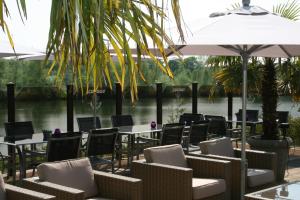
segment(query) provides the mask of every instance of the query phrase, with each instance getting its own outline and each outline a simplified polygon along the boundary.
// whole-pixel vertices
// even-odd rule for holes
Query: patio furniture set
[[[101,195],[109,199],[175,199],[240,199],[240,174],[241,168],[240,151],[233,148],[230,138],[220,138],[207,140],[209,136],[232,136],[227,132],[208,134],[216,127],[210,126],[211,121],[222,121],[222,125],[228,125],[224,119],[211,116],[184,114],[180,117],[179,123],[152,126],[148,125],[134,125],[131,116],[119,117],[112,117],[112,123],[116,128],[101,128],[100,118],[78,119],[79,127],[81,133],[71,133],[52,135],[46,142],[41,134],[31,134],[30,138],[25,134],[14,140],[0,142],[11,147],[12,156],[16,158],[15,151],[19,154],[20,161],[22,185],[27,189],[47,194],[44,199],[82,199],[86,198],[95,199],[103,199],[93,197]],[[276,155],[272,153],[253,151],[248,151],[247,192],[255,191],[263,187],[268,187],[276,182]],[[111,165],[111,172],[115,173],[115,157],[121,160],[124,151],[127,155],[131,178],[100,171],[93,171],[102,163]],[[26,160],[37,155],[46,155],[46,163],[34,163],[37,170],[38,177],[26,179]],[[46,151],[42,152],[35,148],[35,144],[47,143]],[[127,147],[126,152],[122,147],[122,140],[120,136],[127,137]],[[145,159],[133,161],[134,155],[138,155],[143,152]],[[149,133],[153,138],[140,136],[136,137],[137,133]],[[84,148],[86,153],[80,155],[90,158],[77,159]],[[104,159],[101,155],[112,154],[110,159]],[[95,188],[94,192],[89,195],[89,188]],[[32,148],[28,151],[24,146],[29,144]],[[15,163],[10,163],[15,170]],[[94,185],[88,187],[88,183]],[[86,127],[97,127],[95,129]],[[84,123],[79,123],[82,119]]]

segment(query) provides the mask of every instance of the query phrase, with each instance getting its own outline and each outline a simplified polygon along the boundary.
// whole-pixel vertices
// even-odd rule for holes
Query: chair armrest
[[[141,160],[132,162],[132,171],[133,177],[142,179],[143,183],[143,199],[146,200],[154,199],[159,200],[192,200],[192,181],[193,173],[192,169],[188,168],[178,167],[173,166],[154,163],[146,163],[145,160]]]
[[[241,159],[239,158],[232,157],[220,156],[209,154],[203,154],[191,152],[189,155],[192,156],[207,158],[229,161],[231,162],[231,195],[232,199],[238,199],[240,198],[241,186]]]
[[[277,158],[276,153],[272,152],[259,151],[255,150],[246,150],[246,156],[248,163],[248,168],[266,169],[270,169],[276,172],[277,168],[276,164],[277,162]],[[236,155],[240,157],[241,155],[241,150],[239,149],[234,149]]]
[[[115,199],[134,200],[141,200],[142,198],[142,181],[139,179],[132,178],[103,172],[98,171],[94,171],[95,182],[96,182],[98,189],[98,191],[101,196],[102,197]]]
[[[208,158],[200,157],[186,156],[188,164],[193,170],[193,176],[199,178],[211,178],[224,179],[226,183],[226,193],[225,195],[228,200],[232,198],[230,198],[231,192],[232,177],[231,162],[229,161],[212,159]]]
[[[24,179],[22,183],[25,188],[36,191],[52,195],[56,197],[57,199],[72,200],[84,200],[84,191],[56,184],[44,181],[39,181],[39,179],[37,178],[27,178],[29,179]]]
[[[46,194],[30,190],[18,187],[12,185],[6,184],[5,187],[7,200],[13,200],[17,199],[28,200],[52,200],[56,199],[55,196],[53,196]]]

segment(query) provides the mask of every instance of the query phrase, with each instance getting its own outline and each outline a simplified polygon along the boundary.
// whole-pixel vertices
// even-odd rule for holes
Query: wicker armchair
[[[224,192],[216,194],[212,196],[201,198],[203,199],[218,200],[216,199],[225,200],[230,200],[231,184],[231,163],[227,161],[223,161],[211,159],[186,156],[185,157],[188,167],[179,167],[172,164],[161,164],[153,162],[148,164],[145,160],[134,161],[132,164],[132,171],[133,177],[142,179],[143,183],[143,200],[189,200],[196,199],[195,196],[199,196],[199,192],[195,195],[196,191],[193,190],[195,178],[199,180],[203,179],[204,182],[214,179],[223,180],[226,184]],[[213,188],[214,192],[220,188]],[[178,155],[177,151],[174,156]],[[162,159],[166,161],[170,159]],[[177,146],[175,145],[167,145],[170,146]]]
[[[192,152],[188,155],[205,158],[210,158],[229,161],[231,162],[232,177],[231,178],[232,182],[231,187],[232,191],[231,193],[232,199],[240,199],[241,191],[241,150],[239,149],[234,148],[233,151],[234,153],[234,157],[224,156],[209,154],[205,155],[198,152]],[[246,156],[248,163],[248,168],[256,169],[271,170],[276,173],[276,155],[275,153],[259,151],[250,150],[246,150]],[[275,184],[275,179],[274,181],[261,185],[253,187],[249,186],[247,180],[246,183],[246,192],[250,192],[258,190]]]
[[[0,171],[0,199],[2,200],[3,198],[7,200],[16,200],[20,199],[25,200],[51,200],[55,199],[55,196],[53,196],[37,192],[26,189],[11,185],[7,184],[5,184],[2,175]]]
[[[19,200],[17,199],[24,200],[52,200],[56,199],[55,196],[50,195],[26,189],[18,187],[12,185],[6,184],[5,186],[6,200]]]
[[[142,200],[142,184],[141,180],[133,178],[97,171],[93,171],[94,179],[95,184],[96,182],[96,195],[101,197],[106,198],[120,200]],[[57,200],[79,200],[88,199],[92,197],[86,197],[86,192],[82,190],[60,185],[52,182],[42,181],[37,177],[22,180],[24,187],[32,190],[41,192],[55,196]],[[81,173],[77,173],[78,175]]]

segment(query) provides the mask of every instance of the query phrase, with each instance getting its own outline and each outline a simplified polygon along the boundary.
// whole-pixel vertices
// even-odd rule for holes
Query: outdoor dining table
[[[259,121],[246,121],[246,126],[249,126],[250,128],[250,135],[256,135],[256,126],[263,123],[262,119],[257,120]],[[235,123],[240,123],[241,125],[242,121],[238,120],[227,120],[227,123],[232,123],[230,124]]]
[[[28,145],[32,146],[42,144],[47,144],[48,141],[44,139],[44,135],[41,133],[34,133],[31,138],[29,138],[21,140],[13,141],[9,140],[5,137],[0,137],[0,145],[1,145],[13,148],[12,149],[11,153],[8,153],[8,150],[6,154],[9,158],[9,165],[11,165],[12,172],[11,172],[13,179],[13,183],[17,182],[16,181],[16,152],[17,152],[19,159],[19,172],[20,170],[19,180],[21,180],[26,177],[26,158],[25,153],[26,153],[25,149]],[[83,140],[87,138],[87,134],[83,134],[82,136]],[[0,150],[4,151],[3,147]]]
[[[142,125],[124,126],[117,127],[119,128],[119,134],[122,135],[127,135],[128,137],[129,152],[128,153],[128,165],[130,166],[131,163],[133,159],[133,150],[135,143],[135,139],[136,135],[141,134],[148,134],[157,133],[162,131],[162,126],[161,124],[157,124],[153,129],[150,124],[142,124]]]
[[[24,150],[26,145],[34,145],[46,143],[48,142],[43,139],[43,134],[41,133],[37,133],[32,135],[32,138],[29,138],[21,140],[13,141],[9,140],[5,137],[0,137],[0,145],[7,146],[8,148],[12,148],[11,154],[7,152],[7,155],[9,158],[8,164],[12,166],[8,167],[13,170],[11,172],[13,179],[13,183],[15,183],[16,179],[16,150],[19,157],[20,176],[20,180],[26,177],[26,160],[24,154]],[[0,149],[3,150],[3,148]]]

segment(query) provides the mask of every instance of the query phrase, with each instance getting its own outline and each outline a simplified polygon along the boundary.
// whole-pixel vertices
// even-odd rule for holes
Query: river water
[[[57,100],[53,101],[16,101],[16,121],[22,121],[29,120],[33,121],[35,132],[41,132],[42,129],[47,129],[54,130],[55,128],[59,128],[64,131],[66,130],[66,101],[62,100]],[[140,99],[133,107],[129,99],[125,99],[123,102],[123,114],[132,114],[135,124],[142,124],[149,123],[156,120],[156,103],[155,99]],[[178,99],[174,98],[172,99],[163,99],[163,122],[166,123],[170,121],[170,115],[175,115],[177,110],[182,109],[183,112],[192,112],[191,102],[191,98],[182,98]],[[227,116],[227,98],[217,98],[211,103],[207,98],[198,98],[198,112],[203,114],[220,115]],[[100,102],[97,111],[97,115],[100,116],[102,127],[111,127],[110,117],[115,113],[115,101],[112,99],[105,99]],[[74,103],[74,129],[78,130],[76,119],[75,117],[92,116],[93,110],[88,101],[82,100],[76,100]],[[300,117],[299,109],[300,105],[293,103],[289,97],[280,97],[278,104],[278,110],[289,111],[292,117]],[[0,102],[0,135],[5,135],[4,124],[7,120],[7,111],[5,102]],[[260,116],[261,114],[261,101],[256,101],[248,100],[247,109],[256,109],[260,110]],[[241,107],[242,102],[241,98],[233,98],[233,113],[236,113]]]

